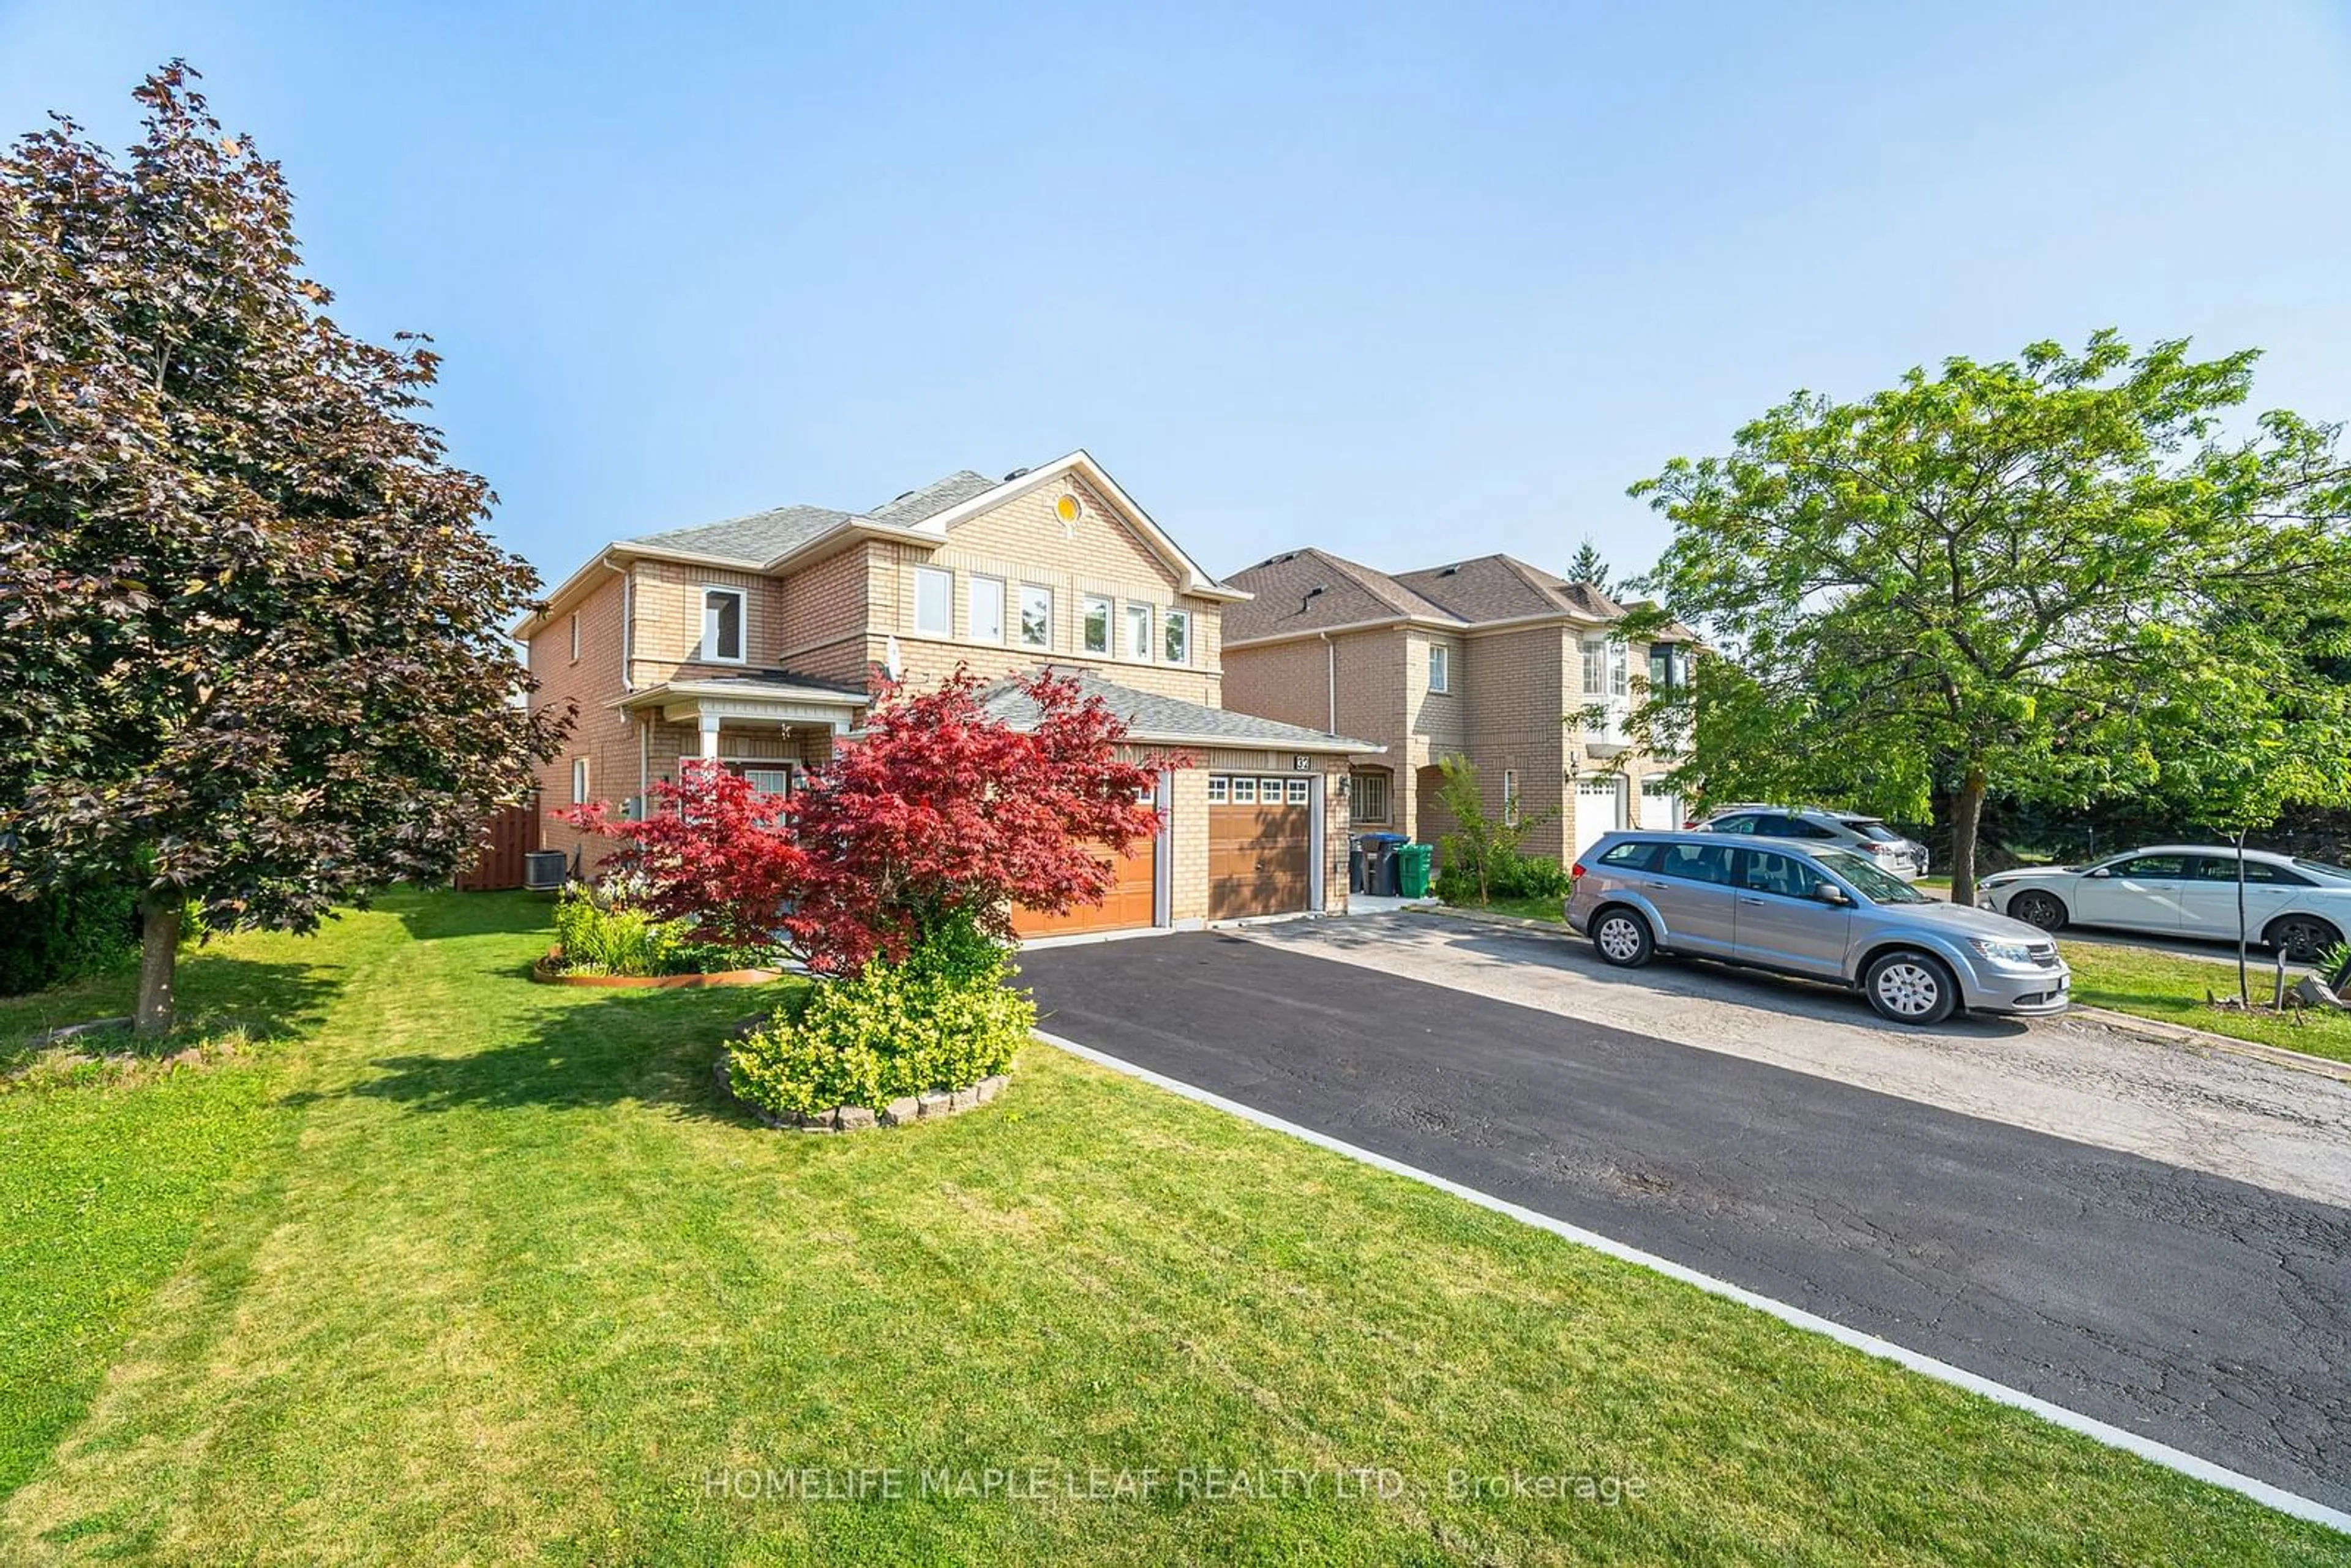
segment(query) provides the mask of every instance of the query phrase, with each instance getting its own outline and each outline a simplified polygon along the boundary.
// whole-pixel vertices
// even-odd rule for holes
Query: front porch
[[[862,689],[777,674],[668,683],[631,695],[620,705],[637,727],[640,744],[639,798],[656,783],[674,781],[684,760],[697,759],[720,763],[773,793],[789,793],[803,771],[829,761],[839,738],[852,730],[869,699]]]

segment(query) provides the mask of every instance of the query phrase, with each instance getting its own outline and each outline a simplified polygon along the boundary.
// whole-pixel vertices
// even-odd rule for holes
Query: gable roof
[[[1082,696],[1097,696],[1126,724],[1131,742],[1194,746],[1258,747],[1311,752],[1374,754],[1384,751],[1385,747],[1274,720],[1138,690],[1105,679],[1090,669],[1055,670],[1074,680]],[[1012,677],[988,684],[978,695],[984,711],[1017,730],[1033,726],[1039,716],[1037,705]]]
[[[1229,607],[1221,618],[1225,643],[1397,620],[1417,620],[1453,625],[1466,625],[1458,616],[1389,575],[1317,549],[1311,548],[1280,553],[1233,575],[1228,580],[1256,596],[1249,602]]]
[[[584,563],[549,594],[541,608],[527,612],[509,631],[517,640],[577,591],[600,578],[598,568],[617,554],[684,559],[755,571],[776,570],[801,551],[826,551],[826,541],[871,538],[936,545],[955,524],[1074,474],[1123,513],[1145,545],[1166,563],[1183,593],[1234,602],[1249,596],[1217,580],[1179,547],[1088,453],[1081,449],[1050,464],[1016,470],[998,481],[969,469],[959,470],[861,513],[809,506],[788,506],[704,525],[669,529],[617,540]]]

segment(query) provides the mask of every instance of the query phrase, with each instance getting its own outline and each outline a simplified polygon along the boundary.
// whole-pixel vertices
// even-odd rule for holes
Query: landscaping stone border
[[[1008,1084],[1008,1075],[994,1074],[969,1087],[950,1092],[929,1092],[894,1101],[881,1109],[846,1105],[793,1117],[783,1117],[734,1095],[731,1085],[731,1051],[721,1051],[715,1064],[715,1078],[719,1091],[770,1128],[822,1134],[848,1133],[908,1124],[919,1120],[935,1120],[960,1113],[993,1101]]]
[[[597,975],[570,975],[550,967],[561,958],[561,948],[556,946],[533,964],[530,978],[538,984],[605,988],[691,988],[765,984],[784,977],[782,970],[754,968],[685,975],[642,977]]]

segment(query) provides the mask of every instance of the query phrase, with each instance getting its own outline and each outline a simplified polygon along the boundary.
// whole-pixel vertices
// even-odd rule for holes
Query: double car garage
[[[1205,809],[1186,813],[1168,809],[1176,775],[1164,773],[1159,792],[1163,824],[1160,835],[1112,860],[1114,883],[1102,906],[1079,906],[1061,915],[1019,911],[1014,927],[1025,938],[1132,930],[1177,924],[1172,878],[1177,862],[1176,840],[1188,834],[1204,834],[1207,862],[1204,919],[1218,921],[1306,912],[1315,906],[1322,775],[1211,772],[1205,778]]]

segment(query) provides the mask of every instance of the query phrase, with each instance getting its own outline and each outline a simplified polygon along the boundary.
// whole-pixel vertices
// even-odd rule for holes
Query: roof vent
[[[1448,577],[1457,574],[1460,569],[1458,565],[1448,565],[1441,570],[1437,574],[1441,577]]]
[[[1032,471],[1031,467],[1024,466],[1015,469],[1006,474],[1002,482],[1008,482],[1020,478]]]
[[[911,489],[893,497],[891,505],[917,493]]]
[[[1307,591],[1301,599],[1300,612],[1304,612],[1312,599],[1328,591],[1328,584],[1317,584]]]

